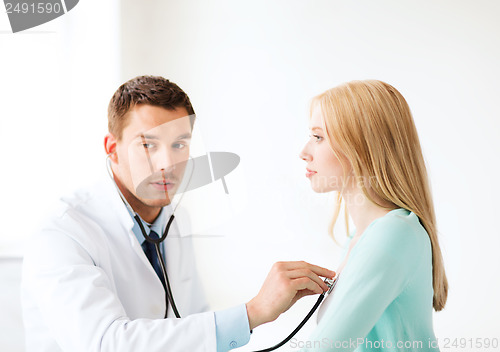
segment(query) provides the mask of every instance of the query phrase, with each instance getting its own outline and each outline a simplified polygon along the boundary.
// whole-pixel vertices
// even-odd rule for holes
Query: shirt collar
[[[168,206],[163,207],[155,221],[151,224],[145,222],[139,215],[139,218],[145,230],[147,235],[149,235],[150,231],[153,230],[161,237],[166,226],[167,222],[167,214],[172,213],[170,205],[166,205]],[[141,245],[145,239],[139,226],[137,222],[134,218],[135,214],[132,214],[128,208],[126,209],[132,218],[134,224],[132,230],[138,241]]]

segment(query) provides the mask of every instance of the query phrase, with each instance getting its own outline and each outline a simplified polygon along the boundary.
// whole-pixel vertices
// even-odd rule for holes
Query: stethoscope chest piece
[[[328,286],[329,290],[327,292],[328,295],[333,291],[334,287],[335,287],[338,280],[337,280],[339,276],[338,274],[334,279],[325,278],[324,283]]]

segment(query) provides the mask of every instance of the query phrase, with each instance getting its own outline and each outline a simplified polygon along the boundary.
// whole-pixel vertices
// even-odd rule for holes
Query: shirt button
[[[231,341],[229,345],[230,345],[231,348],[236,348],[238,345],[236,341]]]

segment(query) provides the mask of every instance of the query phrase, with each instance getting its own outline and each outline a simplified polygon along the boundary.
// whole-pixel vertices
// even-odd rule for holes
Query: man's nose
[[[176,165],[179,161],[176,158],[173,152],[167,149],[164,149],[158,156],[155,161],[155,169],[158,170],[163,170],[167,172],[171,172],[176,169]]]

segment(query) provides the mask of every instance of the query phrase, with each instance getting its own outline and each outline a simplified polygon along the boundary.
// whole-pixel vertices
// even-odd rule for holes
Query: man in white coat
[[[248,344],[252,328],[274,320],[301,297],[326,291],[327,287],[320,277],[334,278],[335,272],[304,262],[279,262],[273,266],[259,293],[247,303],[216,312],[209,312],[195,268],[192,244],[189,236],[180,236],[174,220],[159,254],[165,259],[168,277],[167,283],[160,270],[161,262],[153,245],[146,242],[143,232],[154,238],[155,234],[161,237],[173,212],[171,201],[183,177],[194,119],[194,111],[187,95],[175,84],[161,77],[139,76],[125,83],[114,93],[108,108],[108,132],[104,142],[109,159],[113,178],[88,189],[81,190],[59,202],[58,208],[32,240],[25,254],[23,266],[22,299],[27,351],[86,351],[148,351],[198,351],[221,352]],[[166,299],[168,283],[182,318],[176,318],[174,308]]]

